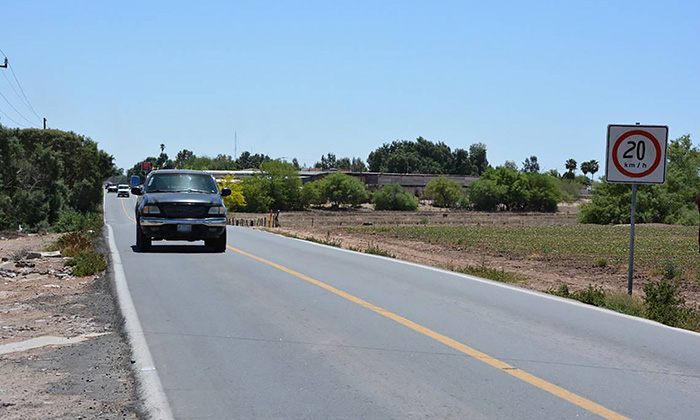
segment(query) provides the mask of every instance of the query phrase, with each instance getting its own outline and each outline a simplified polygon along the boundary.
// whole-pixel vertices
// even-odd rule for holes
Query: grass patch
[[[605,266],[623,265],[627,264],[630,231],[629,226],[587,225],[543,227],[521,226],[380,226],[347,228],[350,232],[354,231],[386,235],[403,240],[413,240],[433,244],[458,245],[466,249],[475,249],[498,255],[504,254],[524,258],[554,257],[560,260],[569,260],[600,267]],[[667,271],[668,262],[673,263],[673,271],[683,274],[685,278],[691,278],[700,271],[700,261],[697,257],[697,227],[679,226],[637,225],[636,232],[635,265],[638,269]]]
[[[73,267],[73,275],[80,277],[83,277],[96,274],[107,269],[107,263],[103,254],[101,254],[92,250],[83,250],[74,257],[66,261],[65,265]]]
[[[527,278],[517,273],[509,272],[502,269],[497,269],[486,266],[483,264],[479,266],[468,266],[454,270],[455,271],[500,282],[509,283],[527,283]]]
[[[342,245],[342,243],[338,241],[333,240],[329,238],[324,239],[322,238],[320,239],[312,237],[304,237],[300,239],[302,239],[307,241],[321,244],[340,248]]]
[[[570,292],[567,285],[562,285],[557,289],[551,289],[546,292],[554,295],[575,300],[595,306],[634,316],[643,317],[671,326],[700,332],[700,308],[687,305],[679,290],[678,285],[663,278],[660,280],[648,283],[644,287],[645,296],[641,299],[619,292],[609,292],[598,286],[589,285],[586,289],[574,292]]]
[[[396,256],[388,251],[385,250],[381,248],[372,242],[370,242],[368,246],[364,252],[368,254],[376,255],[386,257],[392,258],[396,258]]]
[[[104,222],[98,213],[92,213],[84,214],[72,211],[61,213],[59,221],[54,227],[54,231],[61,232],[67,231],[46,249],[50,251],[60,251],[62,256],[69,258],[64,265],[73,267],[73,275],[83,277],[99,273],[107,269],[107,263],[103,254],[95,251],[94,244],[100,233]]]
[[[268,229],[262,229],[270,233],[278,234],[286,237],[303,240],[307,241],[321,244],[340,248],[342,247],[342,243],[338,241],[331,239],[329,234],[325,239],[321,238],[321,239],[309,236],[304,237],[291,233],[279,231]]]

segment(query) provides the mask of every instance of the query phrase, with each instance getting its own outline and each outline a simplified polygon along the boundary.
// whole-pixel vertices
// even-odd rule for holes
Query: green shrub
[[[387,185],[375,193],[372,200],[374,205],[375,210],[388,210],[415,211],[418,207],[418,200],[414,197],[404,192],[400,185],[393,184],[391,185]]]
[[[73,275],[80,277],[83,277],[95,274],[105,270],[108,267],[104,256],[101,254],[91,250],[85,250],[65,262],[65,266],[73,266]]]
[[[562,201],[570,203],[580,198],[580,190],[585,186],[577,182],[567,179],[561,179],[558,183],[559,190],[562,198]]]
[[[505,189],[497,184],[494,180],[486,179],[481,179],[472,183],[468,193],[469,201],[475,210],[486,211],[495,211],[499,205],[503,200]]]
[[[458,183],[443,176],[441,176],[430,181],[426,186],[426,195],[433,199],[433,205],[437,207],[454,207],[457,203],[462,195],[462,188]]]
[[[571,293],[566,284],[561,284],[557,290],[549,289],[547,292],[558,296],[573,299],[588,304],[601,307],[605,307],[606,305],[607,292],[599,286],[594,286],[589,284],[587,288],[576,292]]]
[[[61,252],[62,256],[69,257],[73,257],[85,250],[91,249],[93,240],[95,239],[96,235],[95,233],[90,233],[84,229],[80,231],[68,232],[60,237],[53,245],[49,247],[49,250],[57,250]]]
[[[645,317],[646,308],[643,302],[639,299],[622,292],[611,292],[606,294],[604,303],[604,307],[611,310],[629,315],[640,317]]]
[[[578,219],[583,223],[610,224],[630,224],[631,206],[631,185],[602,183],[597,185],[591,201],[582,205]],[[666,190],[655,185],[638,185],[636,216],[636,223],[671,223],[675,222],[677,211],[683,206],[676,201],[673,195],[669,195]]]
[[[469,194],[470,200],[473,204],[475,209],[481,210],[492,211],[501,206],[507,210],[520,211],[555,212],[561,197],[558,186],[559,180],[551,176],[538,173],[523,173],[511,168],[503,166],[495,168],[491,168],[486,171],[481,179],[472,183]]]
[[[301,192],[302,202],[309,204],[313,206],[319,206],[325,204],[321,196],[321,192],[319,188],[319,182],[308,182],[302,186]]]
[[[601,307],[605,307],[605,303],[606,293],[600,286],[594,286],[589,284],[587,288],[580,291],[576,293],[576,299],[582,302],[587,304]]]
[[[305,208],[307,204],[301,202],[301,191],[302,183],[297,170],[293,164],[279,160],[272,160],[262,164],[261,168],[264,173],[262,179],[266,194],[270,198],[269,208],[275,210],[293,210]]]
[[[524,209],[529,211],[548,212],[556,212],[561,196],[557,186],[557,182],[552,177],[537,173],[524,174],[526,180]]]
[[[665,324],[674,326],[677,325],[682,313],[685,302],[677,285],[666,280],[666,279],[661,280],[648,283],[643,288],[645,294],[644,299],[646,306],[646,314],[648,318]]]
[[[249,212],[265,212],[269,211],[272,200],[267,191],[265,181],[262,177],[254,176],[252,177],[246,178],[241,181],[243,195],[246,202],[245,210]]]
[[[663,279],[668,280],[673,280],[678,274],[675,265],[671,259],[667,260],[664,266],[663,275]]]
[[[664,185],[638,185],[636,221],[640,223],[656,223],[696,225],[700,222],[695,202],[696,196],[700,188],[700,179],[696,170],[700,165],[700,150],[693,146],[689,135],[685,135],[670,142],[667,149],[667,177]],[[601,183],[596,185],[591,202],[581,206],[579,218],[582,223],[613,224],[626,224],[630,222],[631,186],[622,184]]]
[[[355,178],[346,174],[340,173],[334,173],[320,180],[318,186],[322,202],[330,202],[333,207],[337,208],[345,205],[356,206],[366,201],[369,195],[365,186],[362,182]]]
[[[52,229],[54,232],[61,233],[83,230],[92,230],[97,233],[103,226],[103,220],[100,214],[95,212],[83,213],[68,208],[59,212],[57,221],[53,224]]]

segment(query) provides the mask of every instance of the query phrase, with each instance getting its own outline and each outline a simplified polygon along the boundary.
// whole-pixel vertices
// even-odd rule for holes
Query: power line
[[[27,104],[31,110],[34,115],[38,118],[41,119],[41,117],[36,113],[26,95],[15,73],[11,64],[8,64],[9,67],[17,84],[25,99]]]
[[[19,126],[23,128],[27,128],[25,125],[21,124],[13,119],[8,115],[1,109],[0,108],[0,113],[1,113],[6,116],[9,120],[13,122]]]
[[[8,66],[23,96],[26,103],[25,103],[20,96],[20,99],[23,103],[28,106],[32,113],[41,121],[41,117],[36,113],[24,91],[22,86],[17,77],[14,71],[13,66],[8,63]],[[4,75],[6,79],[10,85],[17,95],[19,97],[14,87],[10,82],[9,78],[5,75]],[[7,62],[7,56],[0,48],[0,53],[5,57]],[[24,116],[20,114],[25,120],[29,121]]]
[[[31,110],[31,108],[24,100],[20,94],[14,86],[8,77],[7,78],[6,72],[0,72],[6,80],[8,84],[12,89],[15,94],[25,106],[26,108]]]
[[[5,100],[16,113],[31,125],[35,126],[35,127],[39,128],[36,124],[27,119],[23,114],[19,112],[5,96],[2,92],[0,92],[0,96]]]

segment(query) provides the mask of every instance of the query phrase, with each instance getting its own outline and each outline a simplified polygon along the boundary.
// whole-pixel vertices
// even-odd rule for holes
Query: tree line
[[[313,164],[313,168],[324,170],[340,170],[356,172],[424,173],[431,174],[480,175],[489,167],[486,146],[482,143],[472,144],[468,150],[458,148],[453,150],[443,142],[433,142],[419,136],[415,141],[403,140],[384,144],[369,154],[366,164],[360,157],[338,157],[332,152],[322,155],[318,161]],[[127,171],[127,175],[141,174],[141,162],[149,162],[153,168],[173,168],[203,170],[227,170],[260,169],[263,164],[272,160],[267,154],[252,154],[246,151],[236,158],[221,153],[215,157],[199,156],[189,149],[180,150],[172,160],[165,151],[165,145],[161,143],[159,156],[150,156],[137,163]],[[302,169],[298,159],[294,158],[290,162],[297,170]]]
[[[74,219],[76,214],[85,214],[97,211],[102,200],[102,182],[117,173],[112,156],[99,148],[96,142],[87,137],[75,133],[58,130],[22,129],[8,128],[0,125],[0,230],[11,229],[18,229],[20,225],[26,230],[46,230],[63,223],[68,219]]]

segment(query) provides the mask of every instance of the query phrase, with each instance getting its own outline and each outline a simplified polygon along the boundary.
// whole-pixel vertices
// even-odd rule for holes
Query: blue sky
[[[234,132],[238,132],[238,152],[249,150],[312,164],[325,152],[364,158],[383,142],[420,136],[463,149],[476,142],[485,142],[492,165],[513,159],[519,166],[528,155],[537,155],[543,169],[562,168],[567,158],[600,160],[603,173],[606,126],[610,123],[668,124],[671,139],[688,132],[700,143],[700,2],[694,1],[542,1],[393,1],[198,1],[44,1],[4,0],[0,6],[0,47],[8,57],[34,109],[53,127],[77,132],[93,138],[126,169],[147,155],[156,155],[162,142],[171,156],[185,147],[199,154],[234,154]],[[4,78],[0,76],[0,91],[27,117],[32,119]],[[22,121],[0,97],[0,110]],[[16,127],[3,116],[3,124]]]

